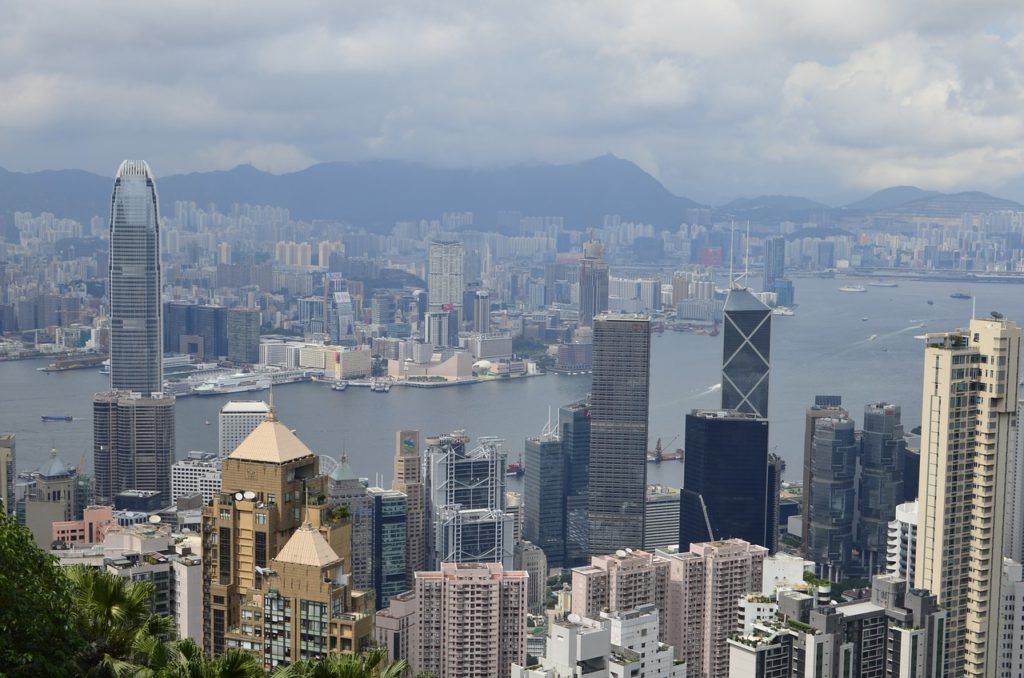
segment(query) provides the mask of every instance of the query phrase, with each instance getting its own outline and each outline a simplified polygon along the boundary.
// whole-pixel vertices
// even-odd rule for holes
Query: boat
[[[868,341],[873,341],[878,338],[876,337],[879,335],[875,334],[872,334],[868,339]]]
[[[928,299],[926,303],[929,305],[934,305],[934,301]]]
[[[266,390],[270,388],[272,378],[266,374],[240,373],[227,375],[221,375],[203,382],[193,388],[192,393],[196,395],[216,395]]]
[[[390,383],[382,380],[375,380],[371,383],[370,388],[372,392],[384,393],[388,393],[391,387]]]
[[[348,383],[343,380],[336,382],[331,385],[331,389],[335,391],[344,391],[348,387]]]
[[[772,309],[772,315],[783,316],[794,316],[795,312],[791,308],[784,306],[778,306]]]
[[[875,282],[869,282],[867,286],[874,287],[889,288],[893,288],[898,287],[898,283],[890,281],[877,281]]]
[[[955,299],[971,299],[972,295],[964,292],[960,290],[957,290],[950,294],[950,298]]]
[[[862,317],[861,320],[863,322],[865,322],[869,320],[869,318],[867,317]]]
[[[64,421],[69,422],[73,420],[73,417],[69,415],[41,415],[41,419],[43,422],[56,421]]]
[[[520,477],[524,475],[525,471],[521,463],[512,462],[508,464],[506,470],[506,477]]]
[[[204,424],[208,426],[212,424],[211,423],[209,420],[206,420]]]
[[[861,293],[866,292],[866,287],[859,285],[844,285],[839,288],[839,291],[843,292],[854,293]]]

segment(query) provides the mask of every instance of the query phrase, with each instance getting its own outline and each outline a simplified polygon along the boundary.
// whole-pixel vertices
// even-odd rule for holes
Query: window
[[[266,525],[267,521],[267,515],[264,513],[256,513],[255,521],[257,525]]]

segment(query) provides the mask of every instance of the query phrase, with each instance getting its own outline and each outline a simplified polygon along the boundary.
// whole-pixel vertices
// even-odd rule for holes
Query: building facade
[[[686,451],[683,487],[681,491],[678,546],[684,551],[691,544],[723,539],[736,538],[773,549],[777,530],[772,520],[775,501],[768,473],[768,421],[754,414],[725,410],[696,410],[686,416]]]
[[[13,433],[0,434],[0,500],[1,510],[7,513],[12,513],[14,509],[14,502],[16,497],[15,488],[17,478],[16,465],[16,438]]]
[[[848,418],[848,410],[842,408],[842,397],[838,395],[817,395],[813,406],[807,409],[805,416],[804,443],[803,452],[803,484],[801,518],[801,529],[802,551],[806,556],[809,540],[810,522],[808,518],[810,514],[810,489],[813,477],[812,468],[812,453],[814,436],[818,420],[833,417]]]
[[[227,313],[227,356],[230,361],[241,364],[257,364],[259,360],[260,326],[261,313],[259,309],[251,308],[230,309]]]
[[[143,161],[125,161],[120,165],[115,179],[111,202],[109,275],[110,357],[111,389],[148,394],[163,392],[162,361],[161,291],[160,242],[158,200],[155,181],[148,165]]]
[[[771,309],[758,300],[746,289],[734,288],[729,291],[724,308],[723,337],[722,408],[752,414],[764,418],[768,418],[771,329]]]
[[[604,249],[601,241],[591,240],[583,244],[583,256],[580,261],[579,268],[579,321],[581,326],[589,327],[593,326],[595,316],[609,310],[609,270],[608,265],[604,258]]]
[[[649,317],[641,315],[601,314],[594,319],[593,374],[590,405],[590,454],[588,468],[588,494],[589,553],[604,554],[625,547],[639,548],[643,544],[648,428],[651,334]]]
[[[427,570],[427,540],[428,522],[425,493],[421,467],[422,459],[420,451],[420,432],[415,430],[396,431],[394,472],[391,488],[406,495],[406,590],[411,589],[414,582],[413,572]]]
[[[971,320],[968,330],[926,334],[922,406],[919,518],[915,586],[933,591],[947,614],[946,666],[948,675],[991,676],[998,672],[999,608],[1007,475],[1010,462],[1017,403],[1021,332],[1015,322],[996,317]]]
[[[856,543],[863,566],[868,573],[874,574],[886,569],[885,556],[887,545],[889,522],[895,514],[897,505],[903,503],[904,491],[904,470],[906,451],[900,406],[889,403],[878,402],[866,404],[864,412],[863,427],[860,438],[860,466],[857,497],[857,509],[858,521]]]
[[[95,485],[95,498],[98,503],[111,503],[118,493],[130,489],[159,491],[169,504],[171,493],[171,466],[175,449],[175,397],[157,393],[147,397],[135,392],[109,391],[95,394],[93,401],[93,442]]]
[[[219,412],[218,423],[218,455],[222,458],[227,456],[261,423],[265,420],[270,408],[264,401],[249,400],[251,401],[230,401],[224,404]]]
[[[832,417],[817,420],[812,445],[812,482],[808,489],[810,512],[805,518],[810,524],[807,557],[818,564],[821,575],[837,582],[844,577],[851,564],[856,516],[856,476],[859,447],[855,434],[854,422],[848,418]]]
[[[455,325],[457,329],[462,320],[463,294],[465,288],[464,267],[465,252],[463,244],[456,241],[431,242],[428,253],[428,312],[441,312],[456,311]]]
[[[198,494],[202,496],[204,503],[209,504],[214,496],[220,493],[221,485],[221,465],[222,461],[216,454],[198,451],[191,451],[186,458],[175,462],[171,467],[171,501],[176,502],[179,498]]]

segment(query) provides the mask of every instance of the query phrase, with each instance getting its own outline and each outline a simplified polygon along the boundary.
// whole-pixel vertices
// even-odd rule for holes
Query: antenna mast
[[[744,286],[746,287],[748,283],[747,282],[749,266],[749,256],[750,234],[750,223],[748,219],[746,233],[744,270],[743,277]]]
[[[730,243],[729,258],[729,289],[733,288],[735,283],[734,276],[734,245],[735,225],[734,221],[731,221]]]

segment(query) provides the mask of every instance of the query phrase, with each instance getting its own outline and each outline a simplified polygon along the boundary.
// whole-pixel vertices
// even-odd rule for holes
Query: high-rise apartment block
[[[771,310],[751,294],[748,289],[734,288],[729,291],[724,308],[722,390],[722,408],[752,414],[764,418],[768,417],[771,331]]]
[[[220,494],[221,484],[221,459],[216,454],[199,451],[190,451],[187,457],[174,463],[171,467],[171,501],[176,502],[179,498],[198,494],[203,497],[204,504],[211,502],[214,495]]]
[[[12,513],[14,509],[14,502],[16,497],[15,488],[17,476],[16,467],[16,439],[14,434],[6,433],[0,435],[0,509],[6,513]]]
[[[680,496],[680,491],[675,488],[658,485],[648,487],[645,508],[645,523],[644,550],[652,550],[658,548],[665,548],[679,544]]]
[[[372,625],[371,596],[352,590],[343,568],[348,559],[351,540],[351,524],[326,504],[326,477],[319,474],[319,459],[270,411],[267,417],[222,463],[222,489],[203,515],[204,602],[204,652],[220,655],[229,644],[254,652],[268,663],[298,660],[294,644],[301,636],[294,630],[316,621],[309,646],[316,652],[360,651],[370,640]],[[262,638],[254,631],[261,627]]]
[[[763,291],[771,291],[772,283],[779,279],[784,277],[785,271],[785,238],[781,236],[766,238],[765,242],[764,263],[763,286]]]
[[[1007,472],[1007,487],[1006,510],[1004,533],[1004,548],[1003,555],[1019,563],[1024,561],[1024,426],[1017,425],[1013,443],[1013,452]],[[1024,402],[1018,401],[1018,412]]]
[[[1004,557],[1003,564],[1001,586],[1001,603],[1000,612],[1002,619],[999,646],[999,678],[1013,678],[1024,674],[1024,568],[1020,563]]]
[[[417,621],[413,632],[409,662],[414,673],[427,673],[440,678],[509,678],[512,663],[523,664],[526,658],[526,621],[528,576],[525,572],[504,570],[500,563],[442,563],[439,571],[416,572],[415,588]]]
[[[594,318],[593,366],[590,413],[590,453],[588,471],[588,493],[589,550],[591,554],[605,554],[623,547],[639,547],[643,544],[646,489],[651,333],[649,317],[642,315],[602,314]]]
[[[968,330],[926,334],[921,425],[921,452],[919,516],[915,585],[933,591],[947,614],[946,675],[991,676],[998,674],[999,607],[1006,500],[1006,483],[1017,411],[1021,332],[1016,323],[999,317],[971,320]]]
[[[110,363],[111,389],[134,392],[146,395],[163,391],[162,362],[161,291],[160,244],[158,201],[154,177],[145,161],[126,161],[120,165],[115,179],[111,204],[109,275],[108,295],[110,311]]]
[[[372,546],[373,524],[373,511],[372,502],[367,493],[368,482],[356,476],[352,470],[346,455],[343,454],[339,462],[327,477],[327,500],[330,507],[342,507],[347,513],[351,529],[352,541],[350,555],[347,563],[353,584],[357,588],[367,590],[373,588]]]
[[[428,254],[428,294],[429,312],[456,311],[455,326],[458,327],[462,318],[463,294],[465,288],[464,269],[465,250],[462,243],[455,241],[440,241],[430,243]]]
[[[791,590],[778,593],[778,615],[752,623],[751,628],[728,638],[729,676],[736,678],[789,678],[793,676],[812,676],[824,678],[842,678],[846,676],[877,676],[887,678],[922,678],[948,676],[943,670],[946,613],[927,590],[908,588],[906,581],[892,575],[878,575],[872,581],[871,598],[833,605],[819,605],[813,596]]]
[[[887,573],[898,576],[909,581],[914,581],[916,574],[916,551],[917,545],[918,501],[900,504],[895,508],[895,519],[889,522],[887,549]]]
[[[406,577],[407,502],[406,495],[395,490],[371,487],[365,491],[371,503],[372,527],[370,545],[370,568],[376,608],[380,609],[388,606],[392,597],[407,590]]]
[[[224,404],[219,412],[218,425],[218,435],[219,439],[218,454],[222,458],[227,456],[260,424],[265,420],[270,408],[264,401],[249,401],[230,401]]]
[[[754,414],[725,410],[696,410],[686,416],[686,452],[683,488],[681,492],[678,544],[682,550],[693,544],[733,537],[774,550],[777,528],[773,521],[775,501],[774,485],[769,482],[768,421]]]

